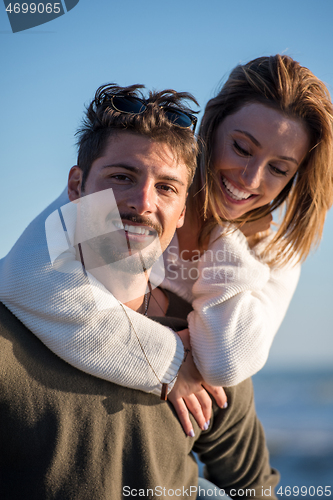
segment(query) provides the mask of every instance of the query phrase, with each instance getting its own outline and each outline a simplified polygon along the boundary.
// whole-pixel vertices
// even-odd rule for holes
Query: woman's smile
[[[251,198],[255,197],[257,195],[245,190],[241,187],[237,187],[234,183],[228,180],[227,177],[222,174],[221,175],[221,180],[222,188],[225,194],[228,198],[231,198],[232,202],[245,203]]]

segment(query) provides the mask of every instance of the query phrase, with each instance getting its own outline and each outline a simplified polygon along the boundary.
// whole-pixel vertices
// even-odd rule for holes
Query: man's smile
[[[113,221],[114,226],[118,229],[122,229],[126,231],[127,233],[132,234],[147,236],[151,236],[156,235],[156,233],[155,229],[152,229],[147,226],[142,225],[138,224],[139,225],[128,224],[124,222],[122,223],[118,221]]]

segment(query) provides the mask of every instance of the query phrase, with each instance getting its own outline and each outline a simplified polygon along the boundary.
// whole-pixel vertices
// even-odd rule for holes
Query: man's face
[[[172,150],[166,144],[155,142],[144,136],[128,132],[122,132],[114,136],[110,137],[103,156],[94,161],[86,181],[84,192],[82,192],[82,171],[77,167],[72,168],[69,175],[68,190],[70,200],[74,201],[81,197],[109,189],[112,189],[117,205],[116,210],[107,204],[98,209],[98,217],[88,223],[93,231],[96,226],[96,234],[110,233],[106,236],[98,239],[94,249],[105,261],[111,257],[111,261],[120,261],[129,255],[129,249],[133,254],[142,250],[145,260],[145,267],[149,269],[157,257],[153,243],[158,235],[159,241],[159,249],[164,251],[173,237],[175,230],[183,225],[188,178],[188,171],[184,162],[176,159]],[[131,272],[142,272],[142,266],[139,259],[130,259],[134,267]],[[146,247],[152,250],[144,252]],[[124,230],[120,227],[122,222]]]

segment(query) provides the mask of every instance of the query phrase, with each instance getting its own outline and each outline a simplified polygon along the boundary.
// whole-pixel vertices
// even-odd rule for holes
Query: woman
[[[327,89],[310,71],[288,57],[278,55],[274,57],[263,57],[235,68],[217,96],[208,102],[201,125],[200,136],[205,145],[199,158],[199,166],[189,193],[185,225],[177,231],[179,247],[177,253],[170,244],[166,268],[170,277],[165,286],[192,301],[196,312],[189,315],[191,341],[197,365],[205,380],[213,384],[233,385],[261,368],[266,360],[273,337],[283,318],[296,285],[298,268],[287,263],[304,261],[312,247],[319,243],[326,214],[332,203],[332,106]],[[174,279],[171,261],[177,259],[178,267],[192,256],[196,259],[205,248],[214,251],[201,254],[197,275],[192,271],[194,278],[186,288],[186,281]],[[282,206],[284,211],[278,231],[266,237],[259,233],[256,237],[245,238],[254,224],[269,227],[271,212]],[[229,327],[229,335],[216,335],[218,324]],[[229,365],[229,375],[225,377],[225,367],[221,366],[221,358]],[[241,330],[246,323],[249,327],[246,332]],[[237,356],[231,359],[231,352],[238,352]]]
[[[299,262],[304,261],[312,247],[319,243],[326,214],[333,201],[332,179],[333,171],[333,109],[329,94],[324,84],[309,71],[287,56],[262,57],[234,69],[216,97],[210,100],[205,110],[199,134],[204,146],[199,156],[198,167],[188,198],[187,211],[184,226],[178,230],[165,255],[167,277],[164,286],[191,302],[194,309],[188,316],[189,327],[194,360],[204,380],[213,385],[234,385],[257,372],[265,364],[273,338],[283,319],[297,284],[299,272]],[[278,232],[260,232],[269,228],[273,212],[279,207],[284,208]],[[169,398],[177,405],[183,407],[183,400],[177,395],[178,381]]]
[[[234,69],[219,94],[207,104],[199,135],[202,149],[199,159],[199,167],[189,194],[184,227],[179,229],[165,256],[166,270],[165,286],[192,303],[194,310],[188,317],[193,357],[204,380],[210,385],[234,385],[257,372],[264,365],[274,336],[284,316],[298,281],[300,261],[304,260],[312,247],[320,241],[325,216],[333,201],[332,164],[332,135],[333,111],[327,88],[310,71],[288,57],[276,55],[257,59]],[[186,407],[193,409],[191,394],[201,389],[201,380],[192,385],[191,392],[183,388],[184,365],[169,398],[176,408],[186,432],[191,435],[191,424],[186,413]],[[93,324],[86,343],[81,345],[80,360],[69,358],[54,348],[55,352],[77,367],[95,375],[94,336],[99,337],[106,324],[105,320],[98,328]],[[111,375],[104,372],[100,376],[121,384],[136,387],[132,381],[122,382],[123,358],[117,365],[113,351],[104,350],[103,365],[111,356],[118,369]],[[282,206],[284,211],[278,232],[267,235],[271,220],[271,212]],[[151,302],[150,316],[167,300],[157,290],[153,296],[163,303]],[[52,342],[52,323],[57,321],[48,310],[48,333]],[[67,324],[60,326],[65,339]],[[152,392],[151,386],[147,385],[146,392]]]

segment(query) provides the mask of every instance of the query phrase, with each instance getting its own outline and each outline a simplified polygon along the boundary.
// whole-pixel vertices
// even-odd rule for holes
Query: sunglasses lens
[[[174,124],[182,128],[188,128],[194,125],[194,124],[191,118],[186,114],[176,109],[170,108],[165,108],[165,114],[170,121]]]
[[[112,107],[117,111],[128,114],[141,114],[147,109],[147,105],[145,101],[135,97],[123,95],[115,95],[105,94],[104,98],[101,102],[111,101]],[[163,109],[165,114],[169,121],[173,123],[173,124],[182,128],[188,128],[192,127],[193,133],[195,130],[197,120],[196,117],[189,114],[179,109],[172,107],[165,107],[160,105]]]
[[[133,97],[127,96],[121,97],[123,96],[113,96],[112,101],[112,103],[115,109],[121,112],[128,113],[140,114],[141,113],[146,109],[146,105],[138,99]]]

